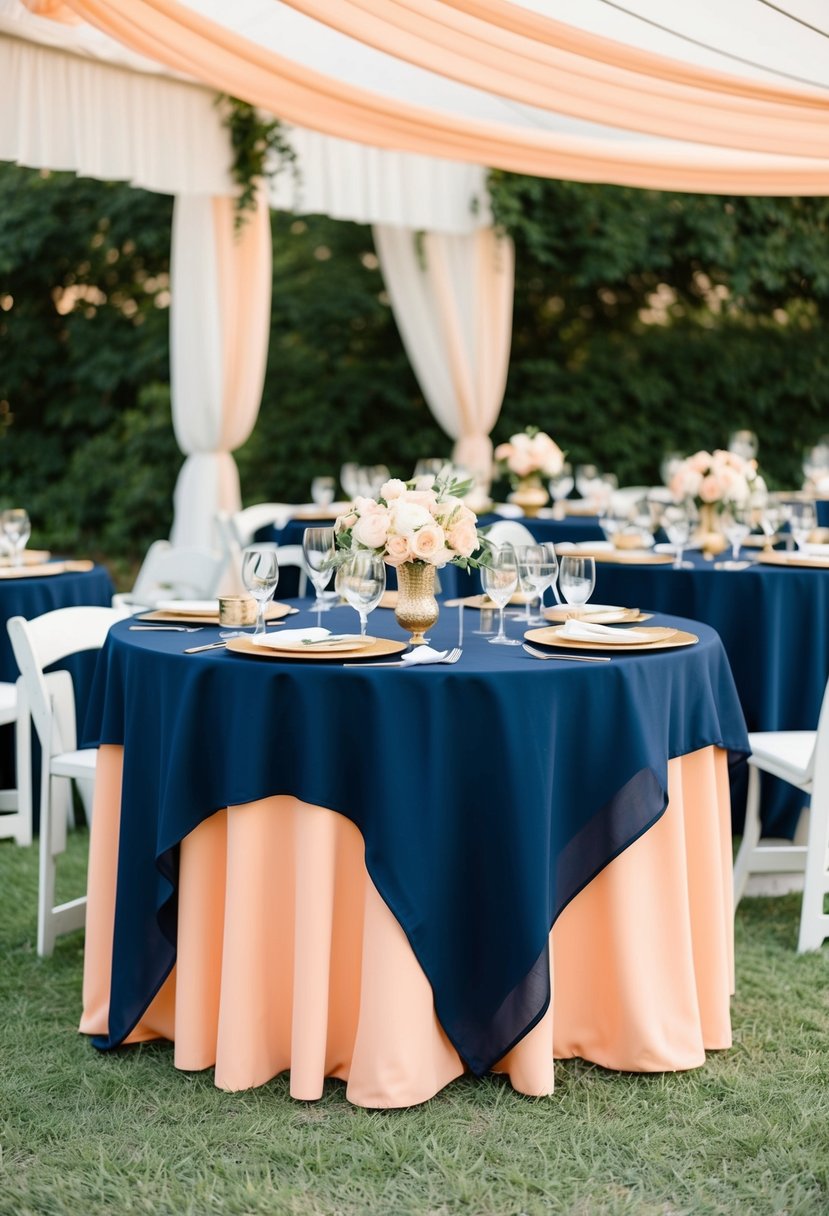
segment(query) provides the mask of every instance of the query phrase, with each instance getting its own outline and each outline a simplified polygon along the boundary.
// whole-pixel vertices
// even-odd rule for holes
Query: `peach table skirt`
[[[435,1015],[431,989],[400,926],[379,895],[365,868],[362,837],[347,818],[286,796],[276,796],[213,814],[183,841],[181,851],[177,965],[127,1042],[164,1038],[175,1042],[175,1066],[188,1071],[215,1067],[216,1086],[230,1091],[261,1085],[288,1068],[293,1097],[318,1099],[326,1076],[346,1080],[348,1100],[365,1107],[401,1107],[425,1101],[465,1070]],[[729,998],[733,987],[730,811],[725,752],[709,747],[669,763],[669,808],[659,822],[605,868],[559,917],[550,938],[553,999],[546,1015],[497,1066],[521,1094],[546,1095],[554,1090],[553,1058],[580,1056],[613,1069],[651,1072],[701,1066],[707,1050],[731,1045]],[[82,1032],[107,1033],[122,760],[121,747],[100,748],[90,857]]]

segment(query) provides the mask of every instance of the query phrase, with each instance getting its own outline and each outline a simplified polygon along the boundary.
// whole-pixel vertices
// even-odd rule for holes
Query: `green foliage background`
[[[517,254],[513,347],[505,401],[494,439],[530,423],[549,430],[576,462],[591,460],[617,472],[622,483],[653,483],[664,451],[723,445],[732,429],[746,425],[759,433],[761,467],[773,485],[799,485],[802,449],[829,428],[829,200],[732,199],[581,185],[494,174],[492,188],[497,219],[515,236]],[[171,524],[171,491],[181,460],[170,426],[168,346],[170,199],[119,186],[0,165],[0,502],[26,504],[35,523],[34,543],[133,562]],[[313,474],[336,471],[345,459],[385,464],[406,476],[419,456],[448,454],[450,445],[424,404],[393,322],[367,228],[318,217],[301,219],[274,214],[274,310],[266,387],[257,430],[237,455],[245,500],[305,500]]]

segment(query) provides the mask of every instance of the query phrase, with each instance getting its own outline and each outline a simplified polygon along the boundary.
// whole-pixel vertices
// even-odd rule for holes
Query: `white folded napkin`
[[[607,643],[628,643],[647,642],[652,640],[651,635],[645,631],[627,628],[621,628],[576,620],[571,618],[558,630],[558,636],[570,640]]]
[[[331,631],[325,628],[315,627],[304,627],[306,628],[282,629],[270,634],[265,634],[249,639],[256,645],[284,648],[286,644],[290,645],[304,643],[322,642],[331,635]]]
[[[444,650],[440,651],[436,650],[428,645],[421,645],[401,656],[401,662],[407,665],[412,665],[433,663],[442,660],[448,652]]]

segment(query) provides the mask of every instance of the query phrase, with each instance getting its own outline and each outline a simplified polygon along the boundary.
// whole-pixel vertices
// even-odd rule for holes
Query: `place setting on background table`
[[[94,569],[94,563],[87,559],[53,559],[49,550],[28,550],[27,546],[31,533],[31,522],[26,510],[22,508],[9,508],[0,512],[0,580],[12,580],[43,577],[51,577],[66,573],[85,573]]]

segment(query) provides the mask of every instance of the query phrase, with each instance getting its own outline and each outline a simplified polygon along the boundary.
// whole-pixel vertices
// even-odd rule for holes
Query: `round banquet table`
[[[700,626],[698,646],[613,657],[610,663],[542,662],[473,634],[476,613],[446,610],[432,633],[435,645],[452,646],[464,619],[463,657],[457,665],[404,668],[248,657],[221,650],[184,655],[195,634],[130,632],[126,622],[115,625],[99,658],[87,727],[100,752],[91,846],[82,1028],[101,1049],[159,1035],[175,1041],[178,1067],[216,1067],[216,1083],[230,1090],[257,1085],[289,1066],[294,1096],[318,1097],[326,1074],[348,1078],[350,1100],[369,1106],[399,1106],[426,1099],[463,1070],[505,1069],[523,1092],[550,1092],[553,1055],[581,1054],[616,1068],[685,1068],[703,1063],[705,1049],[730,1045],[729,998],[732,983],[729,807],[726,755],[747,750],[744,721],[722,646],[714,631]],[[378,609],[369,620],[374,635],[401,638],[391,613]],[[344,607],[329,614],[332,629],[353,629],[355,615]],[[551,1003],[550,930],[556,920],[555,996]]]
[[[685,615],[712,626],[721,635],[750,731],[815,730],[829,671],[829,570],[783,567],[756,562],[757,551],[744,550],[740,556],[753,563],[740,571],[720,569],[696,552],[685,555],[694,563],[688,570],[674,570],[671,565],[638,565],[598,562],[594,601]],[[764,778],[762,804],[763,834],[792,837],[804,797],[782,782]],[[735,791],[735,828],[741,828],[741,808]]]
[[[16,682],[19,673],[6,626],[8,620],[17,615],[32,619],[54,609],[80,605],[109,606],[115,588],[105,567],[95,566],[90,570],[49,575],[18,577],[4,577],[0,569],[0,681]],[[96,658],[96,654],[87,653],[73,656],[56,666],[71,671],[75,693],[77,721],[83,723]],[[9,728],[2,732],[0,743],[0,787],[14,787],[13,731]],[[39,784],[39,764],[35,755],[33,767],[34,781]],[[36,788],[33,792],[34,815],[36,819],[39,803]]]

